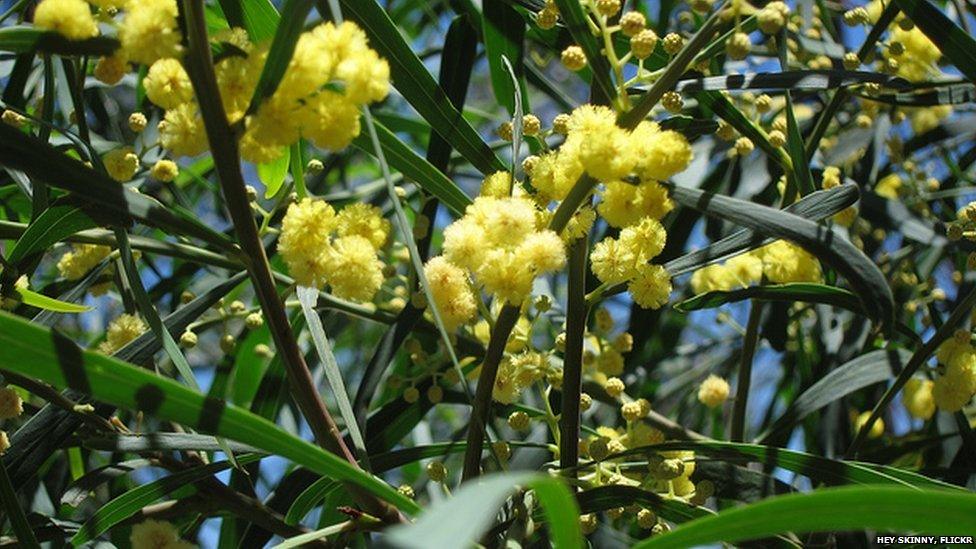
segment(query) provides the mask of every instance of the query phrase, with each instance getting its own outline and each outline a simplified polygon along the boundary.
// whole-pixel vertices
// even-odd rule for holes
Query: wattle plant
[[[713,544],[862,546],[889,535],[957,536],[944,542],[972,543],[976,354],[974,343],[976,242],[974,16],[963,4],[910,0],[853,5],[775,1],[509,0],[430,2],[411,0],[23,0],[4,4],[0,19],[0,377],[0,544],[30,547],[108,543],[132,548],[349,546],[442,547],[686,547]]]

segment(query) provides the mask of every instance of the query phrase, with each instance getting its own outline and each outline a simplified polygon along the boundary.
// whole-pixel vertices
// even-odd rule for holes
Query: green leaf
[[[506,57],[511,62],[516,77],[521,83],[523,105],[529,103],[524,81],[523,44],[525,33],[525,22],[518,12],[501,0],[484,0],[483,7],[482,27],[492,86],[496,100],[506,108],[511,116],[515,114],[515,98],[517,91],[510,75],[502,60]]]
[[[485,175],[504,170],[505,166],[451,102],[443,89],[439,86],[381,6],[374,0],[340,0],[341,7],[346,17],[354,21],[366,31],[372,48],[389,62],[394,86],[422,117],[471,164]]]
[[[406,513],[417,513],[418,506],[381,480],[359,469],[340,457],[289,434],[270,422],[236,406],[203,395],[171,380],[108,356],[80,349],[63,335],[32,325],[27,320],[0,312],[0,367],[47,382],[59,388],[69,387],[103,402],[141,411],[158,419],[172,421],[209,433],[244,443],[291,460],[325,476],[355,484],[393,504]]]
[[[275,7],[270,0],[218,0],[229,23],[233,26],[243,27],[248,33],[253,42],[259,42],[270,39],[275,35],[275,31],[280,17]]]
[[[457,216],[463,215],[466,207],[471,203],[471,199],[450,179],[411,149],[399,139],[388,129],[378,122],[374,121],[378,138],[383,150],[384,155],[390,166],[401,173],[408,179],[415,182],[426,191],[438,199]],[[353,145],[365,152],[373,154],[373,147],[370,141],[369,135],[362,134],[353,140]]]
[[[248,110],[251,113],[256,112],[263,101],[272,96],[280,83],[291,60],[299,37],[304,28],[304,23],[312,6],[312,0],[285,0],[267,58],[253,93]]]
[[[939,49],[970,81],[976,81],[976,39],[950,19],[937,7],[927,0],[895,0],[895,4]]]
[[[33,220],[12,248],[8,257],[10,263],[15,264],[39,251],[44,251],[65,238],[83,230],[98,226],[83,207],[71,204],[52,205],[42,212],[40,216]]]
[[[232,466],[231,461],[220,461],[171,474],[155,481],[135,487],[103,505],[94,513],[69,541],[75,547],[93,540],[114,526],[138,513],[146,506],[183,487],[211,476]],[[244,455],[237,458],[239,463],[244,464],[258,461],[262,456]]]
[[[61,313],[82,313],[91,310],[91,307],[61,301],[25,288],[17,288],[14,292],[19,295],[21,300],[24,304],[45,310]]]
[[[265,198],[269,199],[277,195],[282,187],[289,169],[291,155],[286,149],[278,158],[270,162],[259,164],[255,167],[259,178],[266,187]]]
[[[752,504],[723,511],[714,516],[702,518],[685,524],[666,534],[650,538],[635,545],[634,549],[649,549],[684,548],[722,541],[729,543],[761,538],[785,532],[798,533],[853,530],[857,531],[870,530],[940,534],[961,533],[961,525],[970,524],[976,511],[976,495],[965,493],[952,493],[937,491],[920,491],[902,488],[880,487],[848,487],[818,490],[811,493],[780,496]]]
[[[31,135],[25,134],[6,124],[0,124],[0,163],[9,168],[17,169],[54,187],[69,191],[101,208],[106,218],[110,218],[117,226],[128,226],[134,219],[167,232],[198,238],[225,251],[237,254],[236,247],[227,236],[214,230],[182,209],[167,207],[146,195],[130,191],[109,177],[62,153],[49,144]]]
[[[0,499],[7,514],[11,520],[11,525],[19,546],[31,548],[40,548],[34,533],[25,515],[16,493],[11,484],[9,476],[7,472],[6,465],[0,459]]]
[[[606,485],[582,491],[576,494],[582,513],[599,512],[621,507],[637,504],[650,509],[664,519],[677,523],[681,523],[711,514],[706,508],[693,506],[678,499],[670,499],[653,492],[636,487],[623,485]]]
[[[738,302],[749,299],[772,301],[819,303],[835,306],[857,312],[861,311],[860,303],[856,295],[847,290],[822,284],[810,283],[790,283],[786,284],[756,286],[730,291],[712,291],[697,295],[673,305],[675,309],[682,312],[715,308],[728,303]]]
[[[396,547],[424,549],[434,547],[446,549],[471,547],[492,525],[498,511],[507,499],[521,486],[534,489],[548,521],[553,544],[558,549],[583,547],[579,526],[579,509],[568,488],[559,479],[535,473],[499,473],[476,478],[466,483],[451,497],[428,508],[415,523],[390,529],[383,540]]]
[[[773,241],[746,229],[731,234],[701,249],[688,253],[668,262],[664,266],[672,276],[683,274],[728,257],[745,250],[754,248]],[[851,184],[847,184],[828,190],[817,191],[788,206],[785,210],[813,221],[821,221],[855,203],[859,196],[858,186]]]
[[[341,488],[341,484],[331,479],[325,477],[321,477],[315,481],[296,498],[289,508],[285,518],[285,522],[292,525],[296,525],[331,492]]]
[[[884,276],[873,261],[832,228],[820,225],[812,221],[786,211],[721,195],[681,186],[673,186],[672,198],[680,204],[753,230],[766,236],[786,239],[802,247],[825,263],[838,271],[854,289],[860,300],[864,311],[872,319],[879,322],[886,331],[894,327],[894,303],[892,294]]]
[[[27,53],[40,52],[68,56],[76,55],[103,56],[111,55],[121,44],[114,38],[101,36],[80,40],[69,40],[57,32],[47,31],[30,26],[9,26],[0,28],[0,50],[15,53]]]
[[[912,353],[900,350],[878,350],[870,352],[845,363],[821,378],[800,395],[766,432],[757,438],[757,442],[762,443],[780,436],[786,435],[788,429],[812,413],[832,402],[863,388],[894,377],[910,359]]]

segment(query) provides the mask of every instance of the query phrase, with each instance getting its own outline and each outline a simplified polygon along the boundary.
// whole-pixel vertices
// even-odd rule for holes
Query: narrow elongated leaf
[[[47,209],[30,224],[12,248],[7,259],[10,263],[15,264],[37,252],[46,250],[56,243],[80,231],[95,227],[96,223],[82,207],[70,204],[53,205]]]
[[[860,303],[856,295],[847,290],[822,284],[808,283],[791,283],[787,284],[756,286],[730,291],[712,291],[700,294],[675,304],[674,308],[682,312],[714,308],[729,303],[738,302],[749,299],[776,301],[818,303],[826,304],[857,312],[861,311]]]
[[[884,329],[889,330],[894,326],[894,307],[893,296],[884,276],[873,261],[832,228],[824,226],[789,212],[729,197],[680,186],[673,186],[672,197],[676,202],[703,212],[709,215],[730,221],[770,237],[782,238],[796,243],[842,274],[857,294],[867,315],[881,324]]]
[[[637,549],[685,548],[722,541],[731,543],[789,532],[799,533],[867,529],[898,532],[908,531],[932,534],[963,534],[976,510],[976,495],[965,493],[932,492],[890,487],[846,487],[820,490],[812,493],[788,495],[771,498],[752,504],[723,511],[716,515],[689,522],[664,535],[652,537],[635,545]]]
[[[485,175],[506,169],[504,165],[457,109],[452,105],[451,101],[401,35],[391,19],[376,0],[340,0],[339,3],[345,16],[363,28],[369,37],[371,47],[389,62],[394,86],[420,115],[471,164]],[[320,1],[320,10],[325,9]]]
[[[148,505],[178,489],[211,476],[232,466],[231,461],[220,461],[171,474],[155,481],[144,484],[131,489],[100,507],[71,539],[71,545],[78,546],[91,541],[117,524],[139,512],[144,506]],[[254,462],[261,458],[260,456],[247,455],[238,457],[239,463],[244,464]]]
[[[894,377],[910,359],[911,353],[904,350],[877,350],[858,357],[838,367],[820,379],[796,399],[793,403],[768,430],[757,438],[757,442],[761,443],[779,436],[785,435],[788,429],[809,415],[830,403],[865,387]]]
[[[256,170],[259,178],[266,187],[265,194],[265,198],[269,199],[275,196],[281,188],[285,180],[290,165],[291,155],[286,152],[273,161],[257,165]]]
[[[277,88],[292,58],[299,36],[303,30],[305,21],[312,6],[312,0],[285,0],[266,61],[252,96],[248,111],[256,112],[262,102],[273,94]]]
[[[273,3],[269,0],[219,0],[220,5],[229,23],[233,26],[237,26],[246,29],[252,41],[259,42],[270,39],[275,35],[276,27],[280,17]]]
[[[436,547],[446,549],[468,547],[479,539],[491,526],[498,511],[506,500],[521,486],[534,488],[550,525],[549,531],[555,548],[569,548],[582,547],[582,539],[579,529],[579,511],[576,503],[566,486],[558,479],[534,473],[500,473],[477,478],[466,483],[450,498],[428,508],[413,525],[392,528],[383,540],[396,547],[407,548],[423,548]]]
[[[91,310],[91,307],[62,301],[24,288],[14,290],[24,304],[44,310],[60,313],[81,313]]]
[[[741,251],[773,241],[748,230],[741,230],[711,244],[700,250],[690,252],[666,263],[665,267],[672,276],[686,273],[705,265],[719,261]],[[859,196],[858,186],[852,184],[848,184],[824,191],[817,191],[788,206],[785,210],[799,216],[815,221],[820,221],[855,203]]]
[[[648,452],[658,452],[680,450],[692,450],[697,455],[703,455],[713,459],[737,463],[761,463],[763,470],[771,473],[778,467],[806,476],[810,479],[830,485],[853,484],[910,486],[916,488],[929,488],[935,485],[952,491],[960,488],[924,477],[921,483],[905,480],[901,475],[893,474],[893,467],[849,461],[835,460],[804,452],[756,444],[706,440],[704,441],[676,441],[631,449],[611,456],[611,458],[624,458],[634,456],[646,456]]]
[[[235,440],[284,457],[326,476],[355,484],[395,505],[404,512],[415,513],[418,506],[381,480],[366,473],[339,457],[283,431],[271,422],[223,401],[207,397],[173,381],[110,357],[82,350],[62,335],[32,325],[23,319],[0,312],[0,367],[42,380],[60,388],[70,387],[104,402],[142,411],[149,415],[193,427],[198,430]]]
[[[285,522],[292,525],[299,524],[305,516],[321,502],[332,491],[341,489],[341,484],[329,478],[322,477],[315,481],[298,496],[289,508],[285,518]]]
[[[831,70],[803,70],[794,71],[747,73],[684,79],[677,83],[676,90],[683,93],[730,90],[760,90],[771,91],[794,90],[827,90],[867,83],[876,83],[895,90],[904,90],[910,87],[910,83],[904,79],[880,73],[861,71]]]
[[[101,36],[80,40],[69,40],[57,32],[47,31],[31,26],[9,26],[0,29],[0,51],[16,53],[27,53],[40,52],[67,56],[78,55],[104,56],[111,55],[121,44],[114,38]]]
[[[62,494],[60,502],[65,505],[76,507],[91,495],[92,491],[99,486],[144,467],[150,466],[152,462],[147,459],[140,458],[106,465],[90,471],[70,484]]]
[[[456,215],[463,215],[465,209],[472,200],[451,180],[427,161],[412,150],[383,125],[374,121],[378,138],[386,158],[390,166],[403,174],[406,178],[415,182],[427,192],[437,198]],[[365,152],[373,154],[373,148],[368,135],[362,134],[352,141],[356,147]]]
[[[236,248],[230,239],[182,210],[166,207],[157,201],[143,194],[132,192],[107,176],[92,169],[81,162],[63,154],[52,146],[34,136],[25,134],[6,124],[0,124],[0,163],[9,168],[19,169],[33,178],[39,179],[51,186],[72,192],[105,210],[106,217],[111,216],[117,226],[127,226],[134,220],[174,233],[195,237],[226,251],[232,251]]]
[[[525,32],[525,22],[518,12],[501,0],[484,0],[483,5],[482,27],[492,86],[496,100],[506,107],[510,115],[515,115],[515,98],[517,90],[502,59],[506,58],[511,62],[515,76],[521,83],[523,103],[527,102],[525,91],[522,55]]]
[[[970,81],[976,81],[976,40],[967,32],[961,28],[932,3],[927,0],[895,0],[895,4],[939,49]]]
[[[661,517],[669,521],[681,523],[712,514],[707,509],[693,506],[676,499],[667,499],[655,493],[637,487],[622,485],[608,485],[582,491],[577,494],[577,499],[583,513],[599,512],[621,507],[637,504],[652,510]]]

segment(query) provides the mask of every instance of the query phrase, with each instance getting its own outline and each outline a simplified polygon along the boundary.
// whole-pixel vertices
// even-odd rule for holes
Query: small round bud
[[[511,122],[507,121],[499,125],[496,129],[496,135],[505,141],[512,141],[513,137],[513,127]]]
[[[511,457],[511,446],[505,441],[496,441],[492,443],[493,451],[500,461],[505,462]]]
[[[865,129],[871,128],[873,124],[873,119],[869,115],[861,113],[857,116],[855,120],[855,124],[860,128]]]
[[[324,165],[322,161],[317,159],[312,159],[307,162],[306,167],[306,171],[312,174],[318,174],[324,170]]]
[[[861,65],[861,60],[856,52],[846,52],[843,58],[843,65],[845,69],[853,71],[858,69]]]
[[[652,30],[648,29],[644,29],[636,34],[631,39],[630,44],[633,55],[639,59],[647,59],[653,52],[659,39],[656,33]]]
[[[415,493],[412,487],[406,484],[402,484],[397,488],[397,492],[407,498],[412,499],[415,497]]]
[[[684,45],[684,39],[676,33],[669,33],[664,38],[663,43],[663,47],[667,53],[673,55],[679,52]]]
[[[614,339],[612,343],[614,349],[621,353],[627,353],[633,350],[633,336],[628,332],[623,332]]]
[[[771,110],[772,106],[772,99],[769,95],[765,94],[761,94],[756,98],[755,103],[756,110],[760,113],[765,113]]]
[[[427,474],[431,481],[436,482],[443,482],[447,477],[448,471],[443,462],[437,461],[433,461],[427,464],[426,469]]]
[[[780,130],[774,130],[769,133],[769,141],[772,146],[778,148],[783,147],[786,142],[786,137]]]
[[[417,309],[424,309],[428,306],[426,295],[421,291],[417,291],[412,294],[411,299],[411,305]]]
[[[752,141],[747,137],[740,137],[735,141],[734,148],[736,154],[740,156],[746,156],[750,154],[754,149],[754,145]]]
[[[609,455],[609,439],[606,437],[599,437],[589,442],[588,448],[588,453],[591,458],[598,461],[602,460]]]
[[[539,160],[539,157],[534,155],[530,155],[523,160],[522,164],[522,168],[526,175],[531,176],[534,169],[538,164]]]
[[[736,32],[726,41],[725,48],[726,53],[730,59],[737,60],[745,59],[751,48],[751,41],[747,33],[740,32]]]
[[[272,350],[268,345],[264,344],[257,344],[254,349],[254,354],[259,357],[264,358],[273,358],[274,354]]]
[[[230,304],[229,308],[232,313],[237,314],[242,312],[246,310],[246,306],[243,302],[239,300],[235,300]]]
[[[683,108],[683,100],[680,94],[675,91],[667,91],[662,97],[662,104],[666,110],[673,114],[677,114],[681,112]]]
[[[198,342],[198,338],[196,334],[191,331],[185,331],[180,338],[180,343],[183,347],[188,349],[192,348],[196,346]]]
[[[544,313],[550,310],[552,306],[552,302],[551,298],[547,295],[540,295],[535,299],[534,304],[536,310],[540,313]]]
[[[637,514],[637,520],[639,527],[650,530],[657,522],[657,516],[652,510],[648,509],[641,509]]]
[[[901,30],[906,31],[911,31],[915,26],[913,21],[907,17],[903,17],[898,20],[898,25]]]
[[[224,353],[229,354],[233,352],[236,346],[236,339],[233,335],[229,334],[224,334],[220,340],[220,348]]]
[[[180,296],[180,300],[182,304],[186,304],[192,302],[196,297],[193,292],[187,290],[182,292]]]
[[[146,129],[148,122],[146,117],[143,113],[139,112],[134,112],[130,114],[128,121],[128,125],[131,130],[136,133],[140,133]]]
[[[684,472],[685,466],[682,460],[676,458],[674,459],[665,459],[654,465],[650,471],[652,475],[661,480],[672,480],[681,476]]]
[[[580,411],[587,411],[592,405],[592,397],[586,393],[580,393]]]
[[[179,169],[177,164],[171,160],[165,159],[161,159],[154,163],[150,171],[151,176],[158,181],[167,182],[172,182],[179,175]]]
[[[247,198],[250,203],[256,202],[258,198],[258,193],[256,189],[251,185],[247,185],[245,188]]]
[[[596,11],[601,15],[608,17],[612,17],[620,11],[621,7],[621,0],[596,0]]]
[[[578,71],[584,68],[587,64],[587,60],[584,52],[581,47],[574,45],[566,48],[561,54],[561,61],[564,67],[571,71]]]
[[[541,122],[534,114],[525,114],[522,119],[522,131],[525,136],[537,136],[541,128]]]
[[[526,431],[530,426],[530,418],[527,413],[520,411],[516,411],[509,415],[507,422],[508,422],[509,427],[517,431]]]
[[[622,380],[616,377],[612,377],[607,380],[605,386],[605,390],[610,396],[615,398],[622,394],[625,390],[625,386]]]
[[[536,23],[540,29],[546,30],[554,28],[558,21],[558,11],[554,9],[548,9],[548,7],[538,12],[536,19]]]
[[[260,312],[255,312],[246,316],[245,320],[245,324],[248,328],[253,330],[261,327],[264,323],[263,317]]]
[[[433,385],[427,389],[426,396],[428,401],[434,404],[440,403],[443,399],[444,393],[443,389],[437,385]]]
[[[644,15],[637,11],[630,11],[623,15],[620,20],[620,24],[621,30],[625,36],[632,37],[643,31],[646,27],[646,19]]]
[[[594,533],[598,526],[598,522],[596,514],[592,513],[588,513],[580,516],[580,526],[581,530],[584,535],[588,535]]]
[[[569,132],[570,115],[563,113],[556,116],[553,120],[552,126],[555,133],[562,135],[567,135]]]
[[[726,141],[730,141],[735,138],[736,132],[733,126],[732,126],[724,120],[719,120],[716,135],[719,139]]]
[[[420,396],[419,390],[415,387],[411,386],[404,391],[403,396],[404,400],[408,403],[414,403],[418,401]]]

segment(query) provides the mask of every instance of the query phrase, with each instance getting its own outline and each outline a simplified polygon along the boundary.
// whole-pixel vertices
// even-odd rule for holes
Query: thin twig
[[[293,396],[320,445],[357,466],[356,461],[343,440],[339,429],[321,399],[290,326],[286,312],[278,294],[247,196],[245,183],[240,168],[240,158],[237,140],[227,120],[217,85],[207,34],[203,0],[183,0],[189,49],[187,57],[188,70],[199,104],[222,192],[241,247],[248,260],[248,267],[256,293],[277,348],[282,355]],[[387,522],[401,522],[402,518],[399,512],[392,506],[353,484],[347,482],[346,487],[367,511]]]
[[[759,301],[753,301],[751,307],[744,339],[737,380],[737,387],[730,432],[730,441],[735,442],[740,442],[744,440],[746,413],[750,387],[752,367],[759,336],[759,324],[762,316],[763,304]]]

